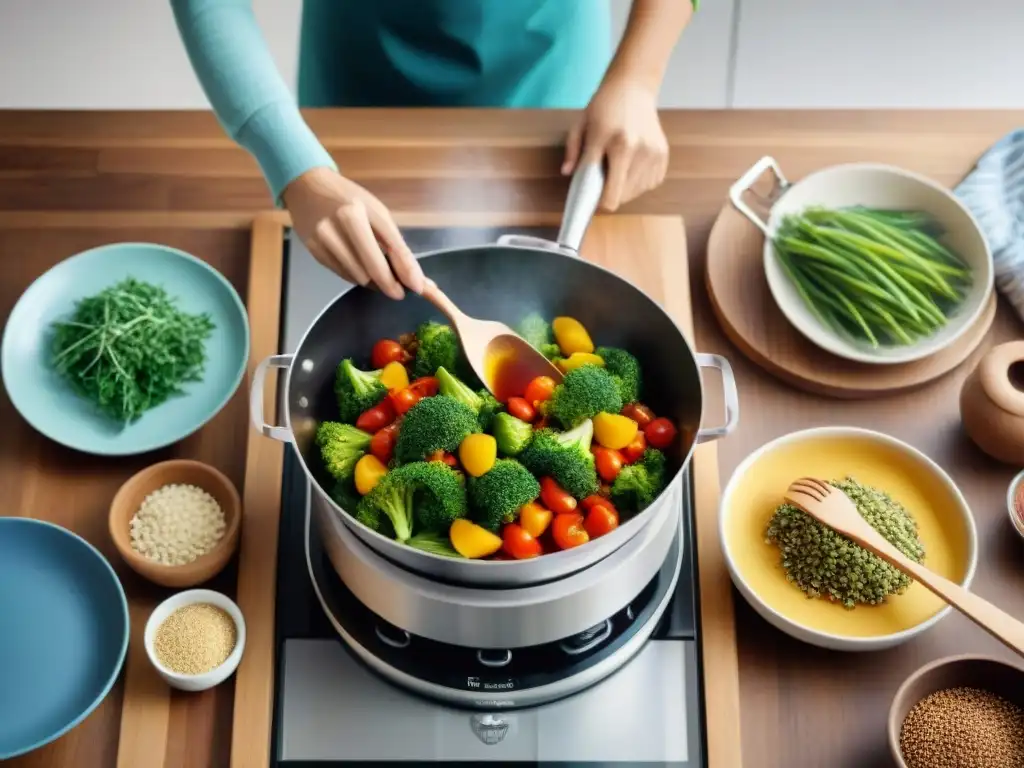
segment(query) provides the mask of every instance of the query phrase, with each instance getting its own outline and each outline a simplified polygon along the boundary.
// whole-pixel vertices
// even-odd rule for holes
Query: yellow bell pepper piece
[[[577,352],[588,353],[593,353],[595,347],[588,332],[580,322],[571,317],[556,317],[552,323],[552,329],[557,343],[563,355],[568,357]]]
[[[602,412],[593,417],[594,436],[598,443],[605,448],[616,450],[620,450],[628,446],[636,436],[638,429],[638,424],[627,416]]]
[[[605,362],[603,358],[595,354],[580,352],[575,352],[567,358],[557,360],[556,365],[564,374],[570,371],[585,365],[593,365],[601,367],[605,367]]]
[[[390,390],[400,390],[409,386],[409,381],[408,374],[404,365],[396,360],[387,364],[382,370],[380,377],[381,382]]]
[[[470,476],[479,477],[488,472],[495,464],[497,453],[496,439],[490,434],[471,434],[464,438],[459,447],[459,457],[463,467]]]
[[[381,461],[371,454],[367,454],[360,458],[355,467],[354,478],[356,489],[360,495],[367,495],[377,485],[387,472],[387,468]]]
[[[479,559],[495,553],[502,547],[501,537],[463,518],[454,521],[449,530],[449,535],[452,546],[461,556],[472,559]]]

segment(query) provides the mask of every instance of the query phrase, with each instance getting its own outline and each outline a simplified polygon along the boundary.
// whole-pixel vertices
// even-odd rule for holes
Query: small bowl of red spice
[[[1007,493],[1007,508],[1011,523],[1019,535],[1024,539],[1024,469],[1014,477],[1009,486]]]

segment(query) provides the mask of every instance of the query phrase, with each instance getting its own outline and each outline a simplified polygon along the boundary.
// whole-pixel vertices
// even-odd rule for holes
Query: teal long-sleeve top
[[[298,105],[276,68],[248,0],[170,0],[189,58],[213,109],[227,133],[257,158],[276,201],[289,182],[311,168],[336,165],[299,114],[298,106],[465,106],[539,108],[584,108],[597,87],[612,55],[609,0],[304,0],[302,15],[298,94]]]

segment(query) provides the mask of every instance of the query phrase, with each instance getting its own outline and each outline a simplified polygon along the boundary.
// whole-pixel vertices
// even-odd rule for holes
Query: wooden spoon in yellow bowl
[[[813,478],[803,478],[792,482],[785,495],[786,500],[823,524],[846,536],[854,542],[902,571],[959,611],[1019,655],[1024,656],[1024,624],[989,602],[905,556],[892,545],[861,516],[852,500],[842,491],[823,481]]]

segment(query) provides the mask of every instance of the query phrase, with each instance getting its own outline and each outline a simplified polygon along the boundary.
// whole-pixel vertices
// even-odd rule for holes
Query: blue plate
[[[129,615],[125,593],[112,567],[92,545],[68,530],[46,522],[25,518],[0,517],[0,761],[31,751],[58,738],[84,720],[106,696],[114,684],[125,659],[129,636]]]
[[[166,246],[141,243],[120,243],[88,250],[62,261],[29,286],[13,309],[4,330],[0,360],[4,385],[15,408],[38,432],[70,448],[97,455],[132,455],[166,447],[192,434],[221,410],[236,390],[245,372],[249,348],[249,329],[245,307],[232,286],[218,271],[191,255]],[[91,403],[77,394],[50,368],[50,324],[71,315],[76,301],[93,295],[130,276],[163,287],[186,313],[208,312],[216,326],[206,343],[207,359],[202,381],[185,384],[184,393],[143,414],[137,421],[125,427],[99,412]]]

